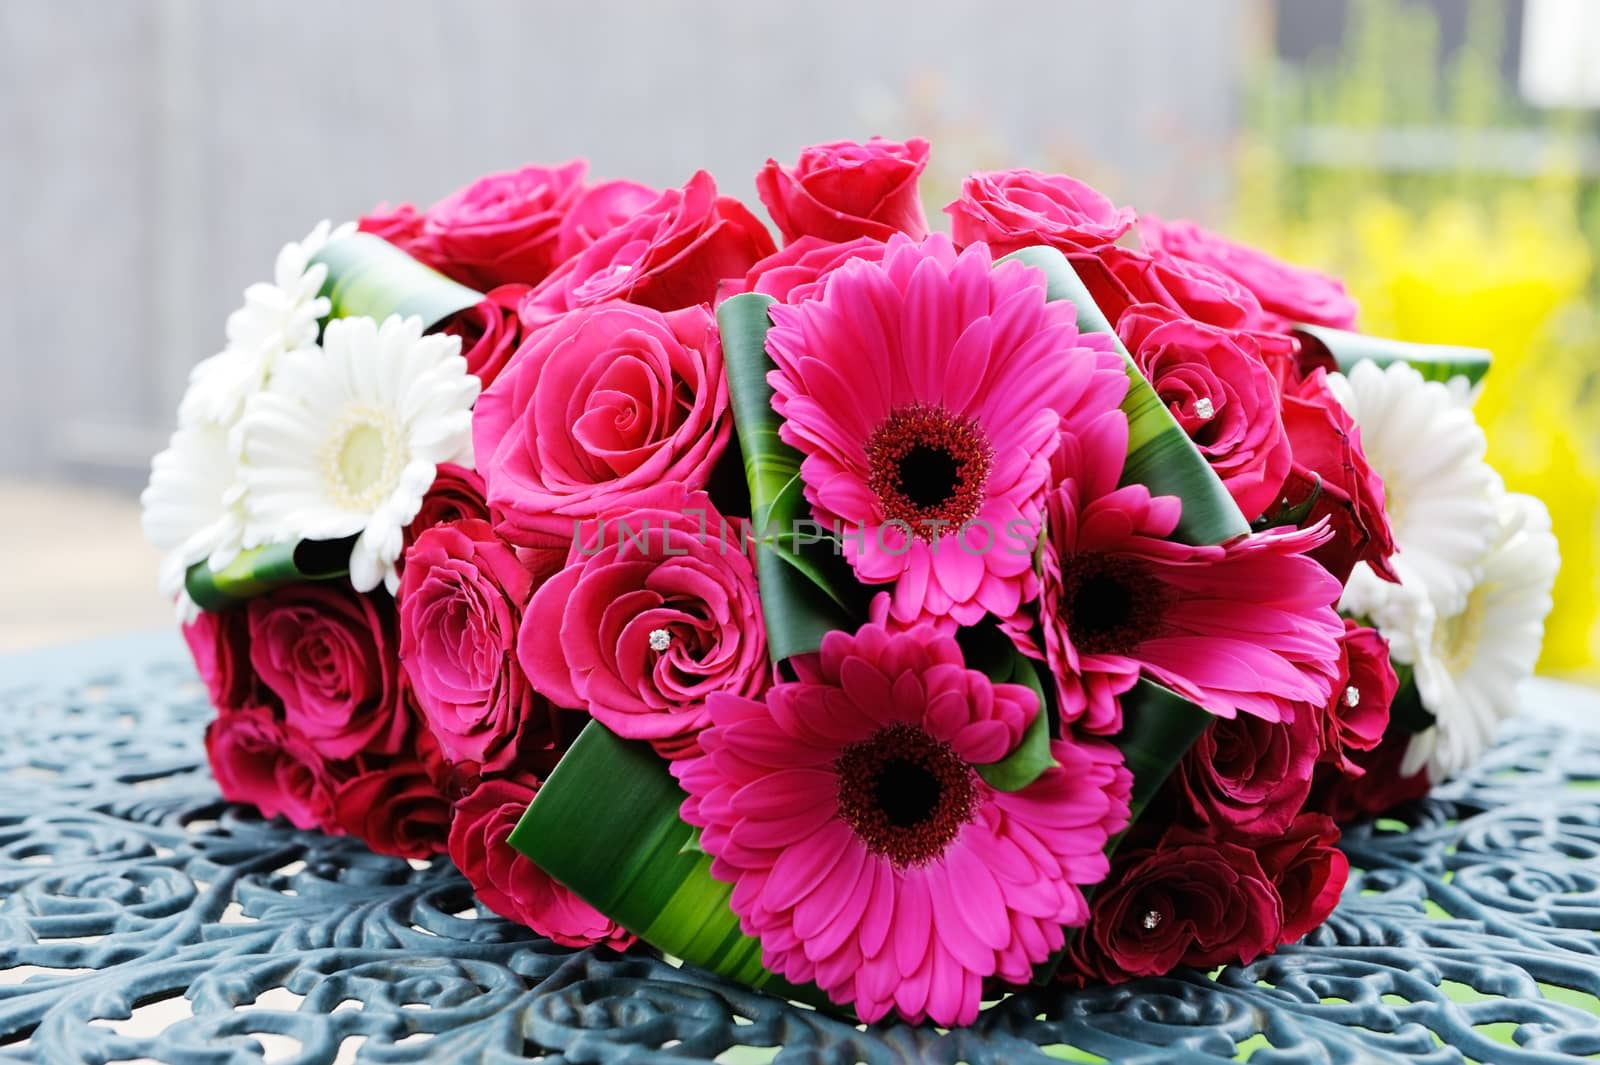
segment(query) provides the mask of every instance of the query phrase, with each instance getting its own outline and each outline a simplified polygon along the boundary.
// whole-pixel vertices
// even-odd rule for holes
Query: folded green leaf
[[[1455,377],[1464,377],[1472,384],[1479,382],[1488,371],[1493,357],[1488,350],[1470,347],[1422,344],[1366,335],[1322,326],[1301,324],[1293,330],[1302,340],[1325,350],[1331,355],[1341,372],[1347,372],[1360,361],[1371,361],[1383,367],[1395,362],[1406,362],[1418,370],[1425,379],[1446,382]]]
[[[748,292],[726,300],[717,311],[733,417],[751,498],[756,566],[770,653],[774,661],[817,650],[828,631],[855,628],[863,613],[865,594],[829,537],[796,535],[801,523],[810,517],[799,478],[801,454],[779,438],[780,419],[772,407],[772,390],[765,379],[773,365],[765,347],[771,297]]]
[[[332,541],[303,541],[293,544],[274,544],[244,551],[223,569],[214,572],[204,560],[190,567],[186,575],[185,585],[191,599],[203,610],[216,611],[228,608],[286,585],[308,581],[333,579],[346,576],[355,537]]]
[[[380,322],[392,314],[421,317],[425,329],[433,328],[448,318],[481,302],[485,296],[440,274],[384,240],[372,234],[358,232],[327,244],[311,258],[311,262],[325,264],[329,270],[320,294],[332,301],[331,318],[370,317]]]
[[[677,816],[684,794],[663,760],[645,743],[620,739],[597,722],[589,723],[551,774],[508,839],[511,845],[592,906],[659,950],[747,986],[831,1010],[837,1010],[816,986],[794,987],[762,967],[760,942],[743,934],[729,903],[733,889],[710,875],[711,858],[698,847],[696,831]]]
[[[1131,384],[1122,406],[1129,420],[1129,451],[1122,484],[1145,484],[1153,494],[1177,496],[1182,502],[1182,514],[1172,539],[1189,544],[1219,544],[1249,532],[1249,525],[1220,480],[1143,375],[1067,259],[1059,251],[1046,247],[1029,247],[1006,256],[1001,261],[1019,261],[1045,272],[1048,298],[1073,302],[1080,332],[1109,334],[1125,361]]]

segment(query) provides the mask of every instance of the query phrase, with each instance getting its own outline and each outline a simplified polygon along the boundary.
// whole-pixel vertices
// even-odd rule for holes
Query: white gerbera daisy
[[[1426,765],[1431,779],[1438,782],[1471,765],[1491,743],[1496,724],[1517,710],[1516,686],[1532,673],[1542,645],[1545,619],[1552,607],[1552,590],[1559,566],[1559,552],[1547,508],[1536,497],[1504,493],[1496,502],[1495,540],[1483,562],[1481,578],[1469,593],[1460,611],[1438,617],[1426,642],[1412,648],[1416,683],[1424,707],[1435,716],[1435,724],[1413,737],[1401,770],[1407,775]]]
[[[181,426],[170,438],[169,446],[153,459],[150,479],[141,496],[143,533],[152,545],[165,552],[160,571],[161,593],[169,599],[184,599],[184,579],[189,567],[205,559],[217,570],[231,562],[239,554],[244,530],[243,494],[229,437],[229,427],[212,421]],[[180,601],[180,613],[187,607]]]
[[[1485,462],[1486,439],[1459,391],[1425,379],[1411,366],[1397,362],[1385,368],[1363,361],[1347,375],[1331,374],[1329,385],[1358,425],[1366,458],[1384,484],[1386,506],[1398,550],[1398,556],[1424,588],[1438,615],[1460,612],[1478,576],[1478,566],[1494,537],[1496,524],[1493,496],[1499,478]],[[1362,563],[1352,575],[1351,592],[1358,596],[1382,595],[1384,590],[1361,587],[1372,582],[1385,584]]]
[[[354,232],[354,225],[350,223],[334,228],[325,220],[317,224],[304,240],[285,244],[277,256],[273,281],[253,284],[245,290],[245,304],[229,316],[225,327],[229,346],[246,352],[273,355],[313,345],[317,340],[318,323],[332,309],[329,300],[319,294],[328,274],[326,265],[310,263],[310,259],[328,243]]]
[[[481,386],[459,353],[459,337],[423,335],[421,319],[391,316],[380,327],[368,318],[334,320],[325,329],[322,349],[293,350],[280,358],[266,388],[248,401],[240,427],[247,514],[246,545],[307,539],[328,540],[359,534],[351,560],[351,581],[360,592],[384,583],[394,591],[404,528],[415,516],[441,462],[471,465],[471,408]]]

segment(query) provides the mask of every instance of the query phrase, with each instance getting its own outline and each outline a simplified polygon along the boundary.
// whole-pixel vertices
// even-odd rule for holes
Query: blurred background
[[[1083,176],[1115,199],[1167,217],[1187,215],[1292,259],[1339,273],[1362,302],[1364,329],[1401,338],[1490,346],[1498,358],[1479,406],[1495,463],[1513,488],[1542,495],[1553,512],[1564,555],[1543,669],[1597,676],[1595,524],[1600,513],[1600,277],[1600,2],[1588,0],[999,0],[986,4],[922,0],[914,7],[827,0],[784,6],[721,0],[537,4],[508,0],[260,0],[222,5],[196,0],[0,0],[0,202],[11,207],[0,249],[0,650],[171,623],[154,590],[156,556],[139,538],[136,499],[150,455],[164,444],[189,366],[221,347],[223,320],[249,282],[268,275],[276,249],[321,218],[350,219],[381,201],[427,203],[486,171],[583,155],[596,175],[675,185],[704,165],[727,192],[754,203],[752,175],[769,154],[787,162],[807,143],[850,137],[926,135],[935,149],[922,194],[934,217],[969,170],[1025,165]]]

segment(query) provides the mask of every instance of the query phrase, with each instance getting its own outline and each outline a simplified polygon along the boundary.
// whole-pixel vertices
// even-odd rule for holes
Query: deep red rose
[[[758,194],[787,244],[806,235],[840,243],[864,236],[884,242],[897,232],[919,241],[929,233],[917,185],[929,157],[929,142],[916,137],[902,143],[875,137],[864,143],[840,141],[803,148],[795,166],[787,169],[771,158],[755,178]]]
[[[361,217],[358,222],[359,230],[379,237],[417,257],[421,258],[413,248],[421,238],[423,226],[423,216],[411,203],[404,203],[394,207],[382,203],[369,214]]]
[[[439,331],[462,339],[462,355],[466,360],[468,370],[479,378],[483,387],[487,388],[505,366],[520,343],[522,333],[517,308],[531,287],[523,284],[509,284],[496,287],[478,304],[451,317]]]
[[[952,236],[959,248],[981,241],[987,243],[996,257],[1030,246],[1044,245],[1067,251],[1090,249],[1113,243],[1133,226],[1136,216],[1132,208],[1121,208],[1087,184],[1065,175],[1049,175],[1028,169],[974,173],[964,181],[960,197],[945,208],[952,221]]]
[[[251,662],[264,684],[283,702],[286,721],[329,759],[346,759],[363,752],[392,753],[400,749],[410,723],[401,706],[399,662],[393,605],[387,599],[357,594],[342,580],[290,585],[255,599],[246,606]]]
[[[1321,709],[1299,704],[1289,722],[1269,722],[1249,714],[1213,721],[1201,734],[1180,762],[1171,782],[1187,818],[1231,837],[1272,835],[1283,831],[1299,812],[1311,788],[1313,773],[1321,748]]]
[[[1252,338],[1204,324],[1160,305],[1138,304],[1127,309],[1118,320],[1117,331],[1152,387],[1216,472],[1247,519],[1257,518],[1275,503],[1291,465],[1290,443],[1279,414],[1279,388]]]
[[[1252,328],[1283,331],[1298,323],[1318,324],[1341,329],[1355,328],[1358,307],[1339,280],[1319,272],[1291,264],[1244,244],[1234,242],[1188,221],[1165,222],[1149,214],[1140,218],[1139,231],[1145,249],[1164,252],[1205,265],[1234,278],[1256,296],[1265,314]]]
[[[422,248],[419,257],[454,279],[485,292],[501,285],[515,283],[533,285],[543,280],[558,263],[557,254],[561,223],[582,195],[586,162],[574,161],[557,167],[527,166],[517,170],[487,175],[441,200],[424,212],[422,232],[412,242]]]
[[[1388,643],[1377,631],[1345,619],[1346,632],[1341,644],[1341,671],[1329,705],[1322,716],[1324,728],[1321,761],[1338,766],[1348,775],[1359,776],[1363,771],[1351,758],[1351,752],[1371,751],[1381,741],[1389,721],[1390,710],[1398,688],[1398,680],[1389,655]]]
[[[1431,787],[1425,768],[1410,776],[1401,776],[1400,769],[1413,734],[1399,727],[1390,727],[1377,747],[1369,751],[1351,751],[1348,757],[1362,773],[1351,775],[1332,765],[1319,765],[1307,809],[1322,812],[1341,823],[1384,813],[1401,804],[1425,796]]]
[[[204,738],[212,771],[225,800],[254,806],[266,817],[283,816],[300,829],[326,828],[333,824],[332,783],[325,761],[309,741],[282,722],[270,707],[248,707],[225,712],[209,724]]]
[[[556,261],[564,262],[588,247],[601,237],[646,208],[660,197],[661,191],[626,179],[602,182],[586,190],[562,220]]]
[[[699,170],[682,189],[670,189],[568,261],[525,297],[519,309],[526,335],[569,310],[617,299],[661,311],[670,311],[712,302],[722,279],[743,277],[752,265],[776,250],[765,227],[736,199],[718,196],[712,176]]]
[[[1326,920],[1336,907],[1348,877],[1348,859],[1337,847],[1341,832],[1331,819],[1321,814],[1307,813],[1301,815],[1277,838],[1262,841],[1256,848],[1263,869],[1271,880],[1282,902],[1283,925],[1280,940],[1285,943],[1296,941]]]
[[[877,262],[881,260],[888,245],[880,241],[865,237],[842,243],[833,243],[808,235],[789,243],[779,251],[755,264],[746,275],[742,284],[728,284],[720,297],[736,292],[753,291],[769,295],[783,303],[796,303],[820,294],[821,286],[827,275],[845,263],[855,259]]]
[[[1233,279],[1210,268],[1167,255],[1154,255],[1109,244],[1091,251],[1069,253],[1067,257],[1087,287],[1096,304],[1114,326],[1129,307],[1141,303],[1157,303],[1203,323],[1227,330],[1249,330],[1262,314],[1256,297]]]
[[[1109,877],[1092,898],[1090,924],[1073,939],[1070,954],[1078,971],[1068,977],[1115,983],[1142,976],[1164,975],[1180,964],[1205,969],[1229,962],[1247,963],[1279,946],[1282,928],[1281,903],[1254,851],[1239,844],[1216,842],[1196,833],[1174,828],[1154,847],[1120,849]]]
[[[267,705],[276,699],[259,681],[250,663],[248,622],[244,610],[228,610],[218,612],[204,611],[194,620],[182,626],[182,632],[201,680],[206,687],[211,704],[219,710],[228,710],[257,705]]]
[[[1385,491],[1381,478],[1371,469],[1361,447],[1359,429],[1327,385],[1325,371],[1318,368],[1297,385],[1285,389],[1281,400],[1282,419],[1292,452],[1292,465],[1282,493],[1287,506],[1300,506],[1315,495],[1316,501],[1302,525],[1328,519],[1333,536],[1309,554],[1343,583],[1358,561],[1366,561],[1381,577],[1398,580],[1388,560],[1396,549],[1385,505]]]
[[[446,463],[437,467],[434,481],[424,498],[418,513],[406,529],[405,542],[408,548],[426,530],[437,525],[469,519],[489,520],[490,512],[485,496],[485,485],[482,476],[475,471],[452,463]]]
[[[360,766],[356,774],[338,784],[333,795],[334,820],[345,832],[362,840],[373,852],[404,858],[426,858],[445,851],[452,807],[435,783],[428,764],[415,756],[375,760]]]
[[[526,926],[561,945],[578,948],[600,943],[621,950],[633,942],[633,937],[554,880],[507,842],[509,835],[535,795],[538,784],[532,777],[488,779],[456,803],[449,835],[449,851],[453,862],[472,885],[478,900],[495,913]]]
[[[523,611],[537,585],[536,577],[486,521],[471,519],[433,527],[419,537],[409,550],[398,596],[402,661],[418,711],[450,762],[472,762],[491,772],[509,769],[518,751],[517,737],[525,730],[550,730],[551,708],[532,688],[514,654]]]

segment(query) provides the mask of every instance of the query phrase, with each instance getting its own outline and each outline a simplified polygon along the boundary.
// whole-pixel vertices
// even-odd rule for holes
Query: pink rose
[[[1427,795],[1431,785],[1425,768],[1409,776],[1403,776],[1399,771],[1413,734],[1403,728],[1390,728],[1376,747],[1369,751],[1350,751],[1348,757],[1358,771],[1348,773],[1338,766],[1325,764],[1318,767],[1307,809],[1324,813],[1341,823],[1384,813],[1401,804]]]
[[[714,318],[703,306],[667,313],[618,302],[573,311],[530,337],[501,376],[478,400],[473,417],[473,442],[500,534],[515,543],[528,547],[571,542],[574,522],[589,519],[657,483],[677,480],[694,489],[705,485],[730,436],[729,398]]]
[[[250,601],[247,607],[251,663],[264,684],[282,700],[287,722],[329,759],[346,759],[364,751],[392,753],[401,748],[410,720],[401,707],[394,610],[388,601],[355,593],[345,582],[327,581],[291,585]]]
[[[766,229],[742,204],[730,197],[719,197],[712,177],[701,170],[681,189],[669,189],[565,263],[527,296],[519,309],[526,334],[571,309],[618,299],[665,312],[712,302],[722,279],[742,277],[753,264],[776,250]]]
[[[1280,416],[1278,386],[1250,337],[1205,325],[1160,306],[1141,304],[1132,306],[1119,318],[1117,331],[1153,388],[1216,472],[1247,519],[1257,518],[1274,504],[1288,474],[1292,457],[1290,443]]]
[[[1216,719],[1199,736],[1180,762],[1170,782],[1186,819],[1228,837],[1276,835],[1286,829],[1302,807],[1311,789],[1314,768],[1321,751],[1321,716],[1317,707],[1297,705],[1290,720],[1272,723],[1248,714]]]
[[[428,764],[412,757],[376,761],[339,784],[333,795],[334,819],[345,832],[362,840],[373,852],[397,857],[423,859],[445,851],[452,809],[430,776]]]
[[[1283,918],[1281,942],[1294,942],[1324,922],[1336,907],[1348,877],[1348,859],[1337,847],[1341,832],[1332,820],[1320,814],[1306,813],[1296,818],[1281,836],[1263,841],[1256,848],[1263,868],[1281,899]]]
[[[533,593],[535,578],[510,545],[500,540],[486,521],[466,520],[430,528],[410,547],[398,596],[401,658],[415,703],[448,761],[478,763],[486,772],[508,769],[517,751],[517,737],[524,729],[548,731],[550,709],[534,691],[517,662],[515,648],[524,607]]]
[[[358,222],[359,230],[379,237],[420,259],[413,247],[421,238],[423,227],[423,216],[411,203],[404,203],[394,207],[382,203],[369,214],[361,217]]]
[[[485,388],[497,377],[519,345],[521,338],[521,324],[516,310],[530,288],[522,283],[497,286],[478,304],[451,317],[439,331],[462,338],[461,350],[469,371],[478,377]]]
[[[250,706],[270,705],[274,697],[260,682],[250,664],[248,623],[242,610],[228,610],[218,612],[204,611],[193,621],[182,626],[182,632],[201,680],[206,687],[211,704],[219,710],[230,710]]]
[[[1254,851],[1240,845],[1218,841],[1181,829],[1172,829],[1155,847],[1119,850],[1111,873],[1092,899],[1090,925],[1074,939],[1069,951],[1078,971],[1067,978],[1120,982],[1136,977],[1165,975],[1180,964],[1205,969],[1231,962],[1247,963],[1279,946],[1282,928],[1281,903]]]
[[[452,861],[472,885],[478,900],[495,913],[526,926],[561,945],[576,949],[601,943],[622,951],[634,941],[631,935],[566,889],[508,843],[509,835],[537,792],[537,781],[525,777],[486,780],[455,804],[448,845]]]
[[[1390,658],[1387,640],[1375,630],[1345,618],[1346,633],[1341,645],[1341,674],[1330,703],[1322,715],[1324,726],[1321,761],[1337,765],[1350,776],[1360,776],[1364,771],[1352,758],[1352,752],[1373,750],[1381,741],[1388,725],[1392,705],[1398,689],[1398,680]]]
[[[205,743],[212,771],[225,800],[255,806],[265,817],[283,816],[301,830],[332,826],[333,820],[330,776],[323,759],[310,742],[283,723],[269,707],[247,707],[223,713],[206,728]]]
[[[964,181],[960,197],[944,209],[952,220],[952,236],[959,247],[982,241],[988,244],[996,258],[1026,247],[1044,244],[1068,252],[1094,248],[1113,243],[1132,227],[1136,216],[1132,208],[1120,208],[1089,185],[1068,176],[1043,174],[1027,168],[1004,171],[974,173]]]
[[[1111,244],[1090,251],[1069,253],[1067,257],[1088,288],[1097,305],[1114,326],[1129,307],[1141,303],[1158,303],[1197,321],[1228,330],[1250,330],[1261,318],[1261,307],[1253,294],[1232,278],[1205,266],[1165,254],[1152,255]]]
[[[785,303],[797,303],[820,293],[822,282],[833,270],[854,259],[880,262],[888,245],[875,239],[864,237],[843,243],[832,243],[816,237],[803,236],[785,245],[783,249],[755,264],[746,275],[743,284],[729,286],[735,291],[752,291],[769,295]]]
[[[662,195],[659,190],[628,180],[614,180],[601,183],[586,190],[562,221],[556,258],[558,262],[565,262],[617,227],[645,209]]]
[[[866,236],[883,242],[898,231],[919,242],[929,231],[916,184],[928,161],[929,142],[917,137],[902,143],[875,137],[864,143],[842,141],[806,147],[793,168],[785,168],[770,158],[755,178],[758,194],[787,243],[808,235],[839,243]]]
[[[1358,308],[1339,280],[1317,271],[1292,265],[1246,245],[1232,241],[1188,221],[1165,222],[1148,215],[1140,219],[1139,231],[1146,250],[1165,252],[1212,268],[1233,278],[1254,293],[1265,314],[1252,328],[1284,331],[1299,323],[1319,324],[1341,329],[1355,329]]]
[[[425,212],[422,233],[416,239],[424,251],[419,257],[450,277],[484,292],[508,283],[537,284],[556,266],[562,220],[582,195],[586,162],[574,161],[558,167],[530,166],[481,178],[433,205]]]
[[[1281,415],[1292,453],[1292,465],[1283,490],[1286,502],[1293,507],[1316,498],[1305,524],[1328,519],[1333,536],[1310,554],[1341,582],[1347,581],[1357,561],[1366,561],[1381,577],[1398,580],[1388,559],[1397,550],[1385,505],[1385,491],[1381,478],[1370,468],[1361,446],[1358,428],[1327,385],[1325,370],[1317,369],[1302,381],[1286,387],[1281,400]]]
[[[770,668],[755,575],[743,548],[742,531],[722,519],[705,494],[665,483],[586,524],[574,543],[567,567],[537,590],[524,616],[518,654],[534,686],[560,705],[584,708],[619,736],[662,742],[673,754],[710,722],[705,700],[716,692],[753,697],[765,689]]]

